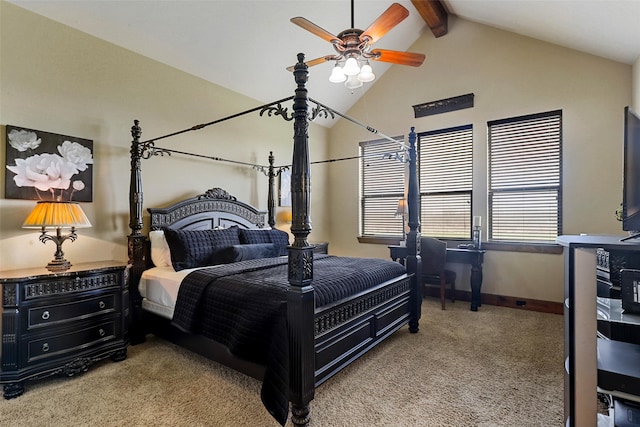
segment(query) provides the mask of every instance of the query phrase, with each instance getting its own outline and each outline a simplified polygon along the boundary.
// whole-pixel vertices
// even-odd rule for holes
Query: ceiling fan
[[[329,80],[337,83],[344,82],[348,88],[353,89],[361,86],[365,82],[373,81],[375,76],[369,62],[371,60],[418,67],[425,61],[425,54],[382,49],[373,49],[372,45],[409,15],[409,11],[399,3],[394,3],[384,12],[364,31],[356,28],[354,24],[354,0],[351,0],[351,28],[341,32],[336,36],[302,17],[294,17],[290,21],[317,36],[331,43],[337,54],[323,56],[306,62],[306,66],[313,66],[329,61],[335,61],[336,63]],[[288,67],[287,70],[292,71],[294,67]]]

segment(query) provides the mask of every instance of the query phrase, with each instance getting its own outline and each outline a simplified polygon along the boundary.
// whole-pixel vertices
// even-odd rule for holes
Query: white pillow
[[[172,266],[171,256],[169,247],[164,234],[164,230],[155,230],[149,232],[149,237],[151,245],[151,257],[153,264],[157,267],[168,267]]]

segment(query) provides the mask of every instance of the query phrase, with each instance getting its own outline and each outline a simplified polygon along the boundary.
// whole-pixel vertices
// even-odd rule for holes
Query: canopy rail
[[[382,133],[376,129],[372,127],[360,122],[325,105],[309,97],[309,100],[320,106],[325,110],[337,115],[359,126],[364,128],[368,131],[392,142],[398,143],[404,151],[409,150],[409,146],[404,143]]]
[[[275,165],[264,165],[227,159],[215,156],[212,156],[159,147],[150,147],[150,156],[144,158],[147,159],[155,155],[159,155],[161,156],[175,154],[203,158],[209,160],[224,162],[244,166],[251,167],[256,170],[263,173],[268,176],[268,172],[272,167],[278,175],[283,170],[287,170],[291,168],[292,164],[273,166]],[[331,163],[343,161],[378,157],[380,155],[377,154],[373,155],[361,155],[315,161],[310,162],[311,165],[318,164]],[[400,160],[404,162],[404,156],[397,152],[390,152],[382,154],[382,158],[395,159]],[[271,158],[273,152],[271,150],[270,156]]]
[[[293,100],[295,96],[290,96],[273,102],[256,107],[206,123],[196,125],[182,130],[144,141],[138,143],[141,158],[146,159],[159,155],[168,155],[172,153],[197,157],[218,161],[248,166],[260,171],[267,175],[270,166],[226,159],[222,158],[155,146],[157,141],[200,129],[258,111],[261,117],[266,113],[268,117],[280,115],[284,120],[289,121],[293,120],[293,115],[289,115],[288,107],[283,107],[282,103]],[[310,102],[317,105],[307,113],[309,121],[321,116],[333,118],[337,115],[359,126],[376,135],[400,145],[400,152],[385,153],[383,158],[394,158],[404,162],[408,161],[407,153],[409,148],[405,143],[387,135],[374,128],[344,114],[309,97]],[[354,156],[352,157],[311,162],[311,164],[318,164],[360,158],[364,156]],[[280,171],[290,169],[292,165],[273,166]]]
[[[151,139],[146,141],[140,142],[141,146],[147,144],[163,139],[182,134],[187,132],[199,130],[209,126],[242,116],[260,110],[262,115],[264,111],[269,111],[269,116],[274,115],[282,114],[286,115],[287,109],[280,107],[282,103],[293,99],[295,96],[290,96],[285,98],[260,106],[247,110],[206,123],[193,126],[189,128]],[[291,120],[290,118],[286,120]]]
[[[268,205],[268,223],[272,229],[275,225],[275,203],[274,190],[275,180],[284,170],[292,170],[293,164],[274,166],[273,151],[269,156],[269,165],[239,161],[213,156],[156,146],[157,141],[189,132],[198,130],[258,111],[261,116],[280,116],[287,121],[295,119],[295,111],[290,114],[289,109],[281,104],[294,99],[293,109],[296,109],[295,96],[290,96],[273,102],[252,108],[238,113],[148,140],[140,141],[141,132],[136,119],[132,132],[135,143],[132,148],[132,170],[140,171],[141,167],[140,160],[158,156],[177,154],[250,167],[264,174],[269,180]],[[318,117],[333,118],[337,115],[359,126],[376,135],[400,145],[400,151],[384,153],[383,158],[394,159],[405,163],[409,162],[409,147],[403,142],[388,136],[375,129],[315,100],[308,98],[307,100],[316,106],[311,108],[305,101],[306,120],[312,120]],[[141,216],[132,211],[142,210],[141,201],[142,191],[140,178],[132,175],[131,192],[137,194],[138,202],[131,209],[131,227],[134,235],[139,235],[142,228]],[[332,163],[342,161],[364,158],[368,156],[353,156],[348,157],[309,162],[315,164]]]

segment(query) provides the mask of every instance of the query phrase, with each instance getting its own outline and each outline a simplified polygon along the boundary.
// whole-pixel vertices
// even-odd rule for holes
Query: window
[[[419,166],[421,201],[421,234],[441,238],[456,238],[469,239],[471,234],[472,167],[473,153],[473,131],[471,125],[428,132],[419,134]]]
[[[561,139],[562,131],[561,110],[488,122],[489,134],[489,239],[499,241],[547,242],[554,241],[561,232],[561,208],[562,204],[561,179]]]
[[[398,143],[387,140],[377,140],[360,143],[361,201],[361,236],[401,236],[403,222],[402,218],[396,216],[398,201],[404,197],[406,163],[401,162],[394,158],[389,158],[399,151]],[[402,140],[399,136],[397,139]]]

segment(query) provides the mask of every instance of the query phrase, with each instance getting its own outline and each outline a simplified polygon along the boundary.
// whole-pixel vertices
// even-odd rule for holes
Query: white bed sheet
[[[144,309],[169,319],[172,319],[177,297],[181,282],[189,273],[199,268],[185,269],[177,272],[171,267],[154,267],[143,272],[139,285],[139,292],[143,298],[142,305]]]

